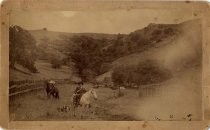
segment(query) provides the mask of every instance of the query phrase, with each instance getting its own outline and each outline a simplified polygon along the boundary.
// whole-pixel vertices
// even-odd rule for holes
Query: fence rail
[[[145,96],[154,95],[155,93],[159,95],[159,96],[163,94],[164,90],[164,88],[160,86],[163,84],[150,84],[148,85],[144,85],[140,87],[139,88],[139,96]]]
[[[9,84],[9,97],[25,93],[30,92],[36,90],[43,89],[45,88],[45,84],[44,81],[46,80],[21,80],[17,81],[10,81]],[[68,79],[51,79],[53,80],[57,83],[55,84],[60,84],[70,82],[70,80]]]
[[[9,94],[10,97],[13,96],[25,93],[36,90],[41,89],[43,89],[43,87],[39,87],[37,88],[27,89],[22,91],[16,92]]]

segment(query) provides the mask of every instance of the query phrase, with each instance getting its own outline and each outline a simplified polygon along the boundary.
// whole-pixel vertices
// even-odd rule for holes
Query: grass
[[[45,61],[39,60],[40,61],[36,61],[35,65],[37,68],[39,72],[40,73],[31,73],[26,69],[19,65],[15,65],[17,66],[15,67],[19,69],[19,71],[12,69],[10,69],[10,74],[9,76],[10,80],[23,80],[28,79],[32,80],[47,79],[53,78],[51,79],[64,79],[71,78],[72,72],[70,67],[65,66],[61,66],[61,68],[57,69],[53,69],[51,66],[51,64]]]
[[[83,113],[81,108],[78,109],[78,116],[74,117],[71,112],[59,112],[56,108],[66,105],[70,105],[71,97],[76,86],[72,84],[56,84],[60,92],[60,99],[58,100],[47,98],[45,91],[39,91],[28,93],[24,95],[15,97],[9,101],[10,120],[37,120],[41,121],[58,120],[154,120],[158,121],[169,120],[189,120],[187,115],[191,114],[190,120],[194,121],[201,120],[202,112],[202,99],[201,66],[197,66],[193,65],[193,62],[190,62],[184,67],[185,62],[191,59],[198,59],[197,63],[201,62],[200,58],[194,54],[193,48],[196,48],[199,43],[200,39],[192,35],[190,38],[186,39],[176,37],[162,41],[160,45],[140,53],[133,54],[120,58],[112,63],[113,66],[124,64],[136,64],[147,59],[154,59],[172,72],[174,77],[160,85],[160,89],[142,97],[139,97],[139,91],[135,89],[127,89],[123,91],[123,96],[117,97],[119,91],[101,87],[97,89],[98,100],[94,102],[91,110],[95,113]],[[59,69],[53,69],[50,64],[43,61],[37,61],[36,65],[40,73],[28,75],[20,71],[28,72],[24,68],[18,67],[21,71],[10,70],[10,80],[35,79],[52,78],[59,79],[70,78],[72,74],[71,68],[63,66]],[[198,40],[194,45],[191,40],[196,38]]]
[[[64,84],[58,86],[60,91],[60,95],[61,95],[59,100],[56,100],[52,98],[48,99],[44,91],[39,91],[30,93],[19,97],[15,97],[14,100],[10,100],[10,119],[13,120],[134,120],[134,118],[124,113],[112,113],[111,114],[110,109],[115,107],[116,104],[108,102],[103,102],[106,100],[113,99],[111,98],[116,98],[116,92],[108,88],[101,88],[97,90],[98,96],[100,97],[93,105],[90,109],[90,112],[87,113],[82,113],[83,109],[82,108],[78,108],[77,114],[77,118],[72,115],[72,110],[69,111],[71,112],[60,112],[56,109],[64,105],[70,106],[71,96],[75,87],[74,85],[70,84]],[[103,91],[107,91],[104,95]],[[87,88],[91,88],[88,85]],[[93,113],[91,113],[92,110]]]
[[[58,120],[96,120],[119,121],[130,120],[128,121],[137,120],[154,120],[158,121],[167,120],[188,120],[187,115],[192,114],[189,120],[200,120],[202,115],[201,102],[201,92],[199,75],[196,74],[199,73],[199,70],[190,70],[184,74],[180,74],[177,78],[172,79],[165,82],[159,86],[161,88],[145,96],[139,98],[139,91],[136,89],[126,89],[122,92],[124,96],[118,97],[118,90],[113,90],[109,88],[100,87],[96,90],[98,98],[98,100],[94,101],[93,106],[91,107],[89,112],[83,112],[83,109],[79,108],[77,112],[77,116],[75,118],[72,114],[72,109],[68,112],[60,112],[56,109],[64,105],[70,106],[71,96],[76,86],[72,84],[62,84],[56,85],[60,92],[60,99],[56,100],[52,98],[48,99],[44,90],[30,93],[17,97],[10,101],[9,109],[10,113],[10,120],[37,120],[41,121]],[[86,89],[90,89],[91,85],[89,84],[85,84]],[[193,81],[189,79],[198,79]]]

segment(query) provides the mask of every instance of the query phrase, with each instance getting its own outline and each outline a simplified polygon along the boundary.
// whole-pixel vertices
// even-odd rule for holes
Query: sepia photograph
[[[51,11],[33,10],[12,12],[9,16],[9,120],[12,121],[146,121],[198,121],[202,120],[202,39],[202,28],[201,11],[194,12],[186,10],[146,9],[134,9],[131,10],[119,9],[107,11],[95,11],[91,10],[87,11]]]

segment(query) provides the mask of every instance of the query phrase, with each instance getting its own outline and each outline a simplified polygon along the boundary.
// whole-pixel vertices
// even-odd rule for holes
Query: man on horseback
[[[75,90],[73,96],[73,101],[76,107],[79,105],[80,105],[80,100],[82,96],[85,92],[87,92],[85,88],[83,86],[83,82],[80,82],[75,84],[79,84],[78,85]]]
[[[55,86],[55,81],[52,80],[48,81],[47,80],[45,81],[46,85],[46,92],[49,99],[50,95],[51,95],[55,98],[59,99],[59,91]]]

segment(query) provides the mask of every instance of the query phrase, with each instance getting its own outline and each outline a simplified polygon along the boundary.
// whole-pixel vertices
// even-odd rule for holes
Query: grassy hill
[[[169,70],[173,75],[173,77],[157,86],[156,87],[157,90],[140,99],[136,99],[130,100],[131,96],[126,98],[123,97],[118,99],[117,104],[118,102],[121,106],[117,106],[119,111],[119,108],[125,108],[125,106],[133,106],[133,108],[126,108],[134,112],[136,117],[146,120],[151,120],[159,118],[160,120],[164,120],[171,117],[169,115],[175,116],[168,120],[184,120],[188,118],[183,116],[184,115],[193,114],[192,119],[198,120],[201,119],[202,111],[202,87],[202,48],[202,38],[201,21],[197,20],[191,20],[174,26],[179,32],[175,34],[163,39],[157,43],[153,46],[146,49],[141,52],[138,52],[121,57],[112,62],[112,68],[107,72],[95,78],[99,81],[103,81],[105,77],[111,77],[111,74],[114,68],[120,65],[134,65],[139,63],[148,59],[152,60],[157,61],[158,64],[163,66]],[[142,88],[142,93],[145,93]],[[186,97],[184,98],[177,98],[179,97]],[[142,33],[139,30],[138,33]],[[135,92],[132,93],[134,96]],[[113,112],[116,113],[117,111]]]
[[[56,32],[45,30],[28,30],[36,40],[39,45],[42,38],[47,38],[50,42],[46,44],[50,44],[47,48],[43,50],[44,56],[48,55],[50,57],[57,57],[60,59],[66,58],[66,52],[70,51],[66,47],[67,42],[61,42],[63,36],[67,37],[71,40],[72,36],[79,36],[83,35],[97,39],[101,39],[105,38],[108,39],[107,46],[101,48],[101,50],[109,50],[110,55],[114,59],[110,61],[112,68],[105,73],[99,76],[101,80],[105,77],[110,77],[113,68],[119,65],[128,65],[137,64],[141,61],[144,61],[148,59],[155,60],[161,65],[172,71],[180,71],[187,66],[191,66],[200,64],[201,56],[201,48],[200,44],[201,40],[201,30],[199,20],[193,20],[178,24],[150,24],[146,27],[142,29],[137,30],[126,35],[126,34],[120,35],[121,37],[119,44],[112,41],[117,38],[119,35],[115,34],[109,34],[87,33],[74,33]],[[127,50],[119,55],[114,56],[114,52],[119,54],[121,50]],[[13,72],[18,74],[20,73],[15,71],[11,71],[11,75],[13,75]],[[37,62],[38,67],[40,62]],[[52,71],[58,71],[56,70],[49,70]],[[15,76],[18,77],[22,77],[22,76]],[[24,78],[28,76],[23,76]]]
[[[128,39],[131,35],[136,35],[142,37],[142,35],[146,37],[148,39],[150,39],[152,35],[152,32],[154,32],[158,29],[159,30],[164,30],[165,28],[169,28],[169,27],[176,31],[176,33],[173,33],[167,36],[163,34],[158,35],[158,37],[152,41],[144,45],[144,49],[138,52],[133,53],[120,57],[114,61],[112,63],[112,69],[110,69],[110,72],[107,72],[104,74],[96,78],[103,79],[103,77],[110,77],[111,75],[110,73],[112,70],[114,68],[120,65],[136,65],[140,62],[141,62],[145,61],[149,59],[150,60],[157,61],[157,63],[173,72],[181,71],[190,67],[194,67],[199,66],[200,68],[202,56],[201,55],[202,52],[201,47],[202,44],[201,25],[199,20],[191,20],[193,21],[189,21],[175,25],[168,25],[154,24],[150,25],[142,30],[138,30],[134,32],[127,36]],[[146,28],[147,32],[148,33],[143,33]]]
[[[62,66],[61,68],[57,69],[53,69],[51,66],[51,64],[45,61],[44,61],[38,60],[40,61],[36,61],[35,67],[36,66],[39,72],[37,73],[32,73],[23,67],[19,65],[16,65],[16,69],[10,69],[9,79],[12,80],[23,80],[27,79],[32,80],[51,79],[68,79],[72,78],[72,72],[71,68],[70,68],[66,66]]]
[[[157,62],[161,66],[168,69],[173,75],[170,79],[158,84],[154,89],[150,89],[147,91],[143,89],[144,85],[140,85],[139,90],[135,89],[127,89],[123,90],[124,95],[118,98],[118,90],[113,90],[107,87],[99,87],[97,90],[98,99],[91,108],[96,112],[88,114],[80,111],[83,109],[78,110],[78,114],[85,114],[85,116],[79,116],[75,117],[71,115],[71,112],[63,113],[57,111],[57,108],[65,105],[70,105],[71,96],[76,86],[73,84],[60,84],[56,85],[59,89],[61,97],[59,100],[48,99],[45,93],[43,92],[28,94],[24,97],[17,98],[15,102],[10,102],[10,119],[15,120],[98,120],[127,120],[170,121],[197,121],[202,119],[202,75],[202,69],[201,65],[202,57],[202,42],[201,25],[199,20],[195,20],[173,25],[151,24],[146,28],[132,32],[128,35],[123,35],[121,41],[117,43],[111,42],[101,49],[109,50],[112,47],[116,49],[109,52],[115,51],[119,53],[120,49],[128,49],[128,44],[134,44],[129,52],[113,57],[114,61],[111,61],[111,68],[103,74],[100,75],[96,78],[101,81],[106,77],[111,77],[111,74],[114,68],[120,65],[135,65],[142,61],[146,61],[149,59]],[[21,66],[16,66],[19,70],[10,69],[10,79],[14,80],[52,78],[70,78],[75,76],[74,69],[63,65],[60,69],[52,69],[49,62],[39,60],[35,63],[40,73],[33,74]],[[49,37],[54,36],[52,39],[59,35],[56,33],[49,34]],[[139,93],[145,93],[146,96],[139,96]],[[35,35],[38,37],[42,37],[44,35]],[[164,30],[168,30],[167,35]],[[52,47],[50,52],[54,51]],[[36,110],[40,108],[40,112]],[[89,84],[85,84],[86,87]]]
[[[115,38],[116,36],[115,34],[111,34],[95,33],[73,33],[59,32],[49,31],[45,29],[41,29],[39,30],[28,30],[36,40],[37,42],[37,44],[39,48],[37,52],[38,54],[38,58],[42,60],[45,59],[49,59],[56,56],[62,59],[66,57],[66,56],[69,52],[69,47],[73,44],[71,39],[76,36],[84,36],[91,37],[95,39],[108,39],[110,40]],[[42,46],[43,42],[45,45],[46,43],[48,47],[44,49],[41,49],[39,46]],[[42,40],[44,39],[45,41]],[[109,44],[108,42],[107,44]]]
[[[59,39],[63,36],[67,36],[71,38],[71,37],[75,36],[79,36],[82,35],[92,37],[97,39],[106,38],[111,39],[115,37],[117,35],[113,34],[109,34],[97,33],[74,33],[60,32],[50,31],[41,29],[39,30],[28,30],[37,41],[39,44],[40,40],[40,39],[45,38],[49,38],[50,41],[58,40]]]

